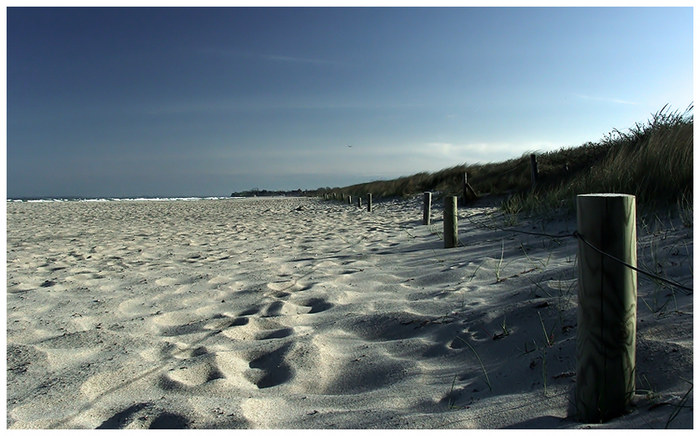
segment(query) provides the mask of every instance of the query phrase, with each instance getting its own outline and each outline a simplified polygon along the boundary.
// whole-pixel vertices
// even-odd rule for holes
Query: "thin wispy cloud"
[[[228,58],[239,57],[243,57],[257,59],[265,61],[292,64],[327,65],[343,65],[344,63],[339,61],[320,58],[307,57],[281,54],[276,54],[252,53],[241,50],[215,47],[205,47],[198,50],[199,52],[207,55],[211,55]]]
[[[482,155],[495,152],[507,152],[515,150],[524,152],[531,147],[529,144],[493,143],[476,143],[458,144],[442,142],[431,142],[426,144],[421,151],[430,154],[435,154],[453,157],[466,156],[471,154]]]
[[[561,144],[556,144],[549,141],[535,141],[530,140],[522,142],[483,142],[465,143],[431,142],[420,144],[416,144],[410,148],[410,151],[417,156],[428,156],[432,159],[437,160],[445,160],[445,167],[455,163],[463,163],[492,162],[517,157],[526,153],[538,151],[553,150],[561,147]]]
[[[309,58],[292,56],[278,55],[260,55],[261,58],[269,61],[278,62],[293,63],[302,64],[325,65],[340,65],[340,62],[330,60],[314,58]]]
[[[615,98],[607,97],[593,96],[582,94],[573,94],[578,98],[584,100],[592,101],[596,101],[610,103],[628,105],[636,105],[639,103],[626,100]]]

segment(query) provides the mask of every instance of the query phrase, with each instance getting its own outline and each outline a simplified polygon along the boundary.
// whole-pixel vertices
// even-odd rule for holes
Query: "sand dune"
[[[440,218],[432,226],[422,226],[419,199],[376,203],[372,213],[349,205],[302,198],[240,200],[29,203],[7,203],[7,424],[9,428],[387,428],[662,428],[693,427],[692,391],[687,402],[682,401],[692,382],[692,296],[639,278],[636,406],[630,414],[600,425],[581,424],[572,417],[571,400],[575,384],[576,292],[576,240],[503,232],[497,210],[486,205],[460,210],[460,248],[442,249]],[[639,264],[683,283],[692,283],[692,230],[671,219],[639,219]],[[576,228],[572,219],[553,218],[521,223],[517,228],[566,235]]]

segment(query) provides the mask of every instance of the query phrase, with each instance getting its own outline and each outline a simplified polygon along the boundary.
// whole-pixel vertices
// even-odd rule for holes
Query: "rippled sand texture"
[[[7,410],[8,428],[419,428],[586,427],[571,418],[570,402],[575,381],[576,241],[570,238],[553,239],[502,232],[487,227],[499,224],[493,208],[460,209],[460,248],[442,249],[440,211],[436,208],[433,226],[422,226],[419,200],[377,203],[372,213],[345,204],[292,198],[234,200],[36,203],[7,203]],[[692,426],[692,409],[678,408],[692,378],[692,297],[640,280],[638,359],[638,387],[656,396],[639,394],[639,406],[629,415],[603,425],[609,427],[662,428],[676,409],[680,411],[671,426]],[[640,232],[640,260],[653,257],[677,280],[692,281],[692,229],[656,225]],[[576,224],[565,220],[546,223],[547,232],[571,232]]]

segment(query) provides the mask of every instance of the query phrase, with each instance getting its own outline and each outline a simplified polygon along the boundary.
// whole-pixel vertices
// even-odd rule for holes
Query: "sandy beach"
[[[576,379],[577,241],[569,236],[576,228],[575,218],[521,219],[514,228],[563,236],[554,238],[502,231],[505,221],[498,209],[486,203],[459,209],[459,248],[443,249],[441,207],[434,206],[432,226],[423,226],[420,198],[376,202],[373,210],[311,198],[261,198],[185,201],[7,202],[7,427],[11,429],[180,428],[208,429],[353,428],[417,429],[510,428],[693,428],[693,296],[639,276],[637,338],[637,391],[632,412],[601,425],[576,422],[572,402]],[[675,218],[638,216],[638,266],[692,287],[694,230]]]

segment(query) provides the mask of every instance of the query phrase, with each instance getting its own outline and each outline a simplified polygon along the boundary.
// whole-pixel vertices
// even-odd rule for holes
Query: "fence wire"
[[[581,234],[574,230],[572,236],[580,240],[598,253],[607,257],[637,272],[647,276],[655,280],[657,280],[678,288],[688,291],[688,295],[692,294],[693,290],[692,288],[688,287],[671,280],[666,279],[655,274],[643,270],[631,265],[616,257],[599,249],[586,240]]]
[[[630,264],[596,247],[588,241],[577,230],[572,233],[558,234],[558,235],[536,232],[531,232],[515,229],[502,228],[500,230],[536,236],[548,237],[554,239],[558,239],[568,237],[572,237],[578,239],[598,253],[635,271],[651,278],[683,290],[688,291],[687,295],[693,294],[693,289],[679,283],[641,269]]]

